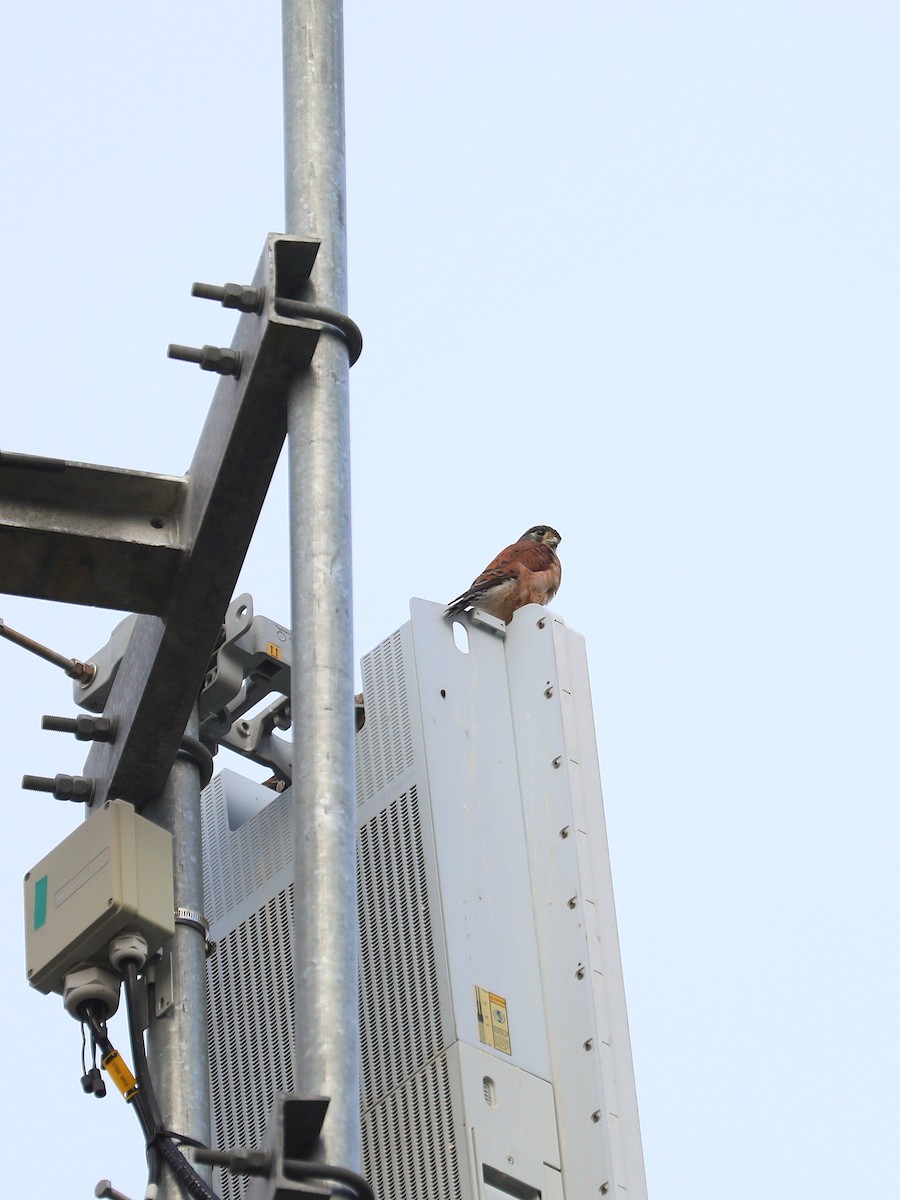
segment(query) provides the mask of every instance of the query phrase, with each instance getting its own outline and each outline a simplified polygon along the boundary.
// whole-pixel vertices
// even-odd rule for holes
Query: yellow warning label
[[[511,1056],[511,1045],[509,1032],[506,999],[476,985],[475,992],[479,1038],[482,1043]]]
[[[282,652],[280,647],[274,643],[268,641],[267,646],[267,652],[270,657],[280,661],[282,656]]]

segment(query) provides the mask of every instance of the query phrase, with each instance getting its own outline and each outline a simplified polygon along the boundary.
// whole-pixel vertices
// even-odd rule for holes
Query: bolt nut
[[[221,303],[224,308],[236,309],[242,312],[248,313],[261,311],[263,299],[263,292],[259,289],[231,283],[226,283],[223,288],[223,295]]]
[[[241,368],[241,353],[230,348],[205,345],[202,349],[199,365],[201,369],[214,372],[221,375],[239,377]]]
[[[95,787],[94,780],[76,776],[71,776],[59,774],[55,778],[55,789],[53,794],[57,799],[78,802],[84,802],[89,803],[93,798]]]
[[[45,792],[53,795],[56,799],[77,802],[89,802],[93,799],[95,788],[95,781],[81,777],[59,774],[52,778],[28,775],[23,776],[22,783],[23,789]]]
[[[73,718],[44,715],[41,722],[42,729],[51,731],[73,733],[78,741],[113,742],[115,737],[116,725],[116,718],[96,717],[81,714]]]
[[[198,364],[202,369],[224,375],[239,377],[241,369],[242,360],[240,352],[227,348],[205,345],[201,348],[191,347],[171,343],[168,348],[168,357],[178,360]]]

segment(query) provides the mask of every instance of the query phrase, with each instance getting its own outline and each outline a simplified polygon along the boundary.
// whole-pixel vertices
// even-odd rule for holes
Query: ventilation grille
[[[366,722],[357,737],[357,765],[356,770],[357,802],[361,804],[374,797],[393,781],[400,778],[412,765],[414,758],[409,705],[403,662],[403,640],[399,631],[376,648],[362,660],[362,675]]]
[[[208,959],[210,1082],[214,1148],[259,1147],[276,1092],[293,1091],[293,974],[291,964],[293,885],[255,912],[218,942],[214,954]],[[241,1200],[248,1187],[247,1178],[219,1171],[218,1190],[224,1200]]]
[[[360,925],[360,1013],[362,1044],[361,1097],[363,1111],[377,1103],[407,1077],[417,1071],[442,1048],[439,1000],[433,941],[428,904],[427,881],[416,790],[413,786],[359,829],[358,886]]]
[[[457,1133],[453,1123],[449,1073],[446,1057],[442,1054],[380,1104],[364,1115],[362,1127],[363,1174],[371,1181],[375,1195],[386,1200],[461,1200],[460,1168],[457,1150]]]
[[[280,795],[235,831],[229,827],[224,787],[221,777],[215,776],[203,795],[203,826],[204,848],[203,862],[205,915],[212,925],[232,916],[236,909],[280,872],[290,866],[293,853],[293,836],[291,802],[287,793]]]

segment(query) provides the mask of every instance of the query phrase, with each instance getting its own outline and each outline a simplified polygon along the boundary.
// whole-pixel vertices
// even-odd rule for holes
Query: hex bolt
[[[58,732],[73,733],[78,741],[93,741],[110,743],[114,741],[117,723],[116,718],[96,717],[81,715],[74,718],[44,715],[41,722],[41,729]]]
[[[22,776],[22,789],[50,793],[58,800],[89,803],[93,798],[95,787],[95,780],[63,774],[57,774],[54,778],[28,775]]]
[[[202,369],[223,375],[238,378],[240,374],[242,361],[240,352],[227,347],[217,347],[208,345],[198,348],[174,344],[170,344],[167,353],[169,358],[199,365]]]
[[[96,1185],[94,1191],[94,1196],[100,1200],[129,1200],[129,1197],[112,1186],[111,1181],[107,1179],[102,1179]]]
[[[195,282],[192,286],[191,293],[194,297],[217,301],[224,307],[248,313],[261,311],[264,297],[264,290],[232,283],[221,286]]]

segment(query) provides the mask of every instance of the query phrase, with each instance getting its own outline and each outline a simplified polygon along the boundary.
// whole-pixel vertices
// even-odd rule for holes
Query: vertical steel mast
[[[211,1126],[207,1016],[206,937],[202,929],[203,895],[199,770],[195,762],[177,757],[162,794],[144,808],[144,814],[172,833],[176,849],[174,857],[174,895],[179,918],[168,959],[171,975],[165,987],[159,974],[153,994],[157,1004],[164,993],[167,1008],[149,1014],[149,1052],[155,1088],[167,1126],[208,1146]],[[168,1170],[164,1170],[159,1181],[158,1200],[180,1200],[184,1190]],[[185,732],[196,738],[198,729],[195,710]],[[201,1174],[207,1174],[206,1167],[196,1167]]]
[[[348,358],[346,342],[326,327],[310,368],[299,375],[288,398],[293,654],[291,700],[294,747],[293,785],[296,807],[294,955],[296,1086],[301,1094],[326,1094],[332,1099],[322,1134],[321,1155],[329,1161],[358,1169],[360,1158],[359,1105],[359,1047],[355,822]],[[305,299],[347,312],[346,260],[343,23],[341,0],[283,0],[286,232],[313,236],[322,240]]]

